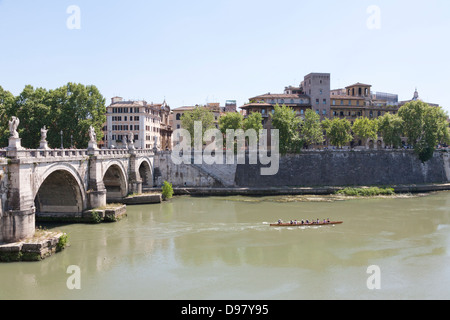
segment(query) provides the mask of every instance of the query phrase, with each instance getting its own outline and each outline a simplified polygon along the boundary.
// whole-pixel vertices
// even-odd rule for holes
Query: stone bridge
[[[153,187],[154,157],[154,150],[123,149],[101,150],[92,145],[87,149],[40,149],[32,150],[20,148],[20,142],[15,142],[10,140],[10,147],[0,153],[0,243],[16,242],[34,235],[36,216],[47,216],[81,217],[84,211],[104,206],[109,202],[120,201],[129,194],[141,193],[143,187]]]

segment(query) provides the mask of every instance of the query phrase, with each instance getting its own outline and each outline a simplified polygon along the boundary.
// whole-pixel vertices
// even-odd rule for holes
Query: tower
[[[312,110],[321,116],[321,119],[327,118],[331,116],[330,97],[330,73],[310,73],[304,77],[304,81],[302,82],[304,93],[310,97],[311,101]]]

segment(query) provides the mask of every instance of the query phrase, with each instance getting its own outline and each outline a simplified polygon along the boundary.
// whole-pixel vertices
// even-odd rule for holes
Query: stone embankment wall
[[[250,165],[248,159],[244,165],[231,164],[217,165],[199,165],[191,164],[175,165],[172,161],[169,153],[162,153],[155,165],[160,171],[160,175],[157,181],[157,185],[161,185],[164,180],[171,182],[175,187],[210,187],[263,188],[340,186],[401,185],[440,183],[446,183],[450,181],[450,153],[444,152],[436,152],[433,159],[423,164],[412,150],[356,150],[354,151],[306,151],[297,155],[288,155],[280,157],[279,170],[276,175],[268,176],[261,175],[262,165]]]
[[[355,186],[413,184],[440,183],[446,183],[450,181],[449,152],[436,152],[433,159],[425,163],[421,162],[412,150],[365,150],[363,151],[326,151],[304,152],[298,155],[288,155],[280,158],[280,168],[278,174],[271,176],[261,176],[260,171],[261,165],[238,165],[236,173],[236,184],[241,187],[260,187],[265,186],[269,187],[338,186]]]
[[[175,187],[219,187],[223,186],[220,180],[211,173],[202,170],[201,165],[187,164],[180,164],[178,165],[173,163],[170,152],[162,152],[156,157],[154,165],[155,167],[155,180],[154,184],[157,186],[161,186],[164,181],[168,181]],[[217,168],[217,172],[221,169]]]

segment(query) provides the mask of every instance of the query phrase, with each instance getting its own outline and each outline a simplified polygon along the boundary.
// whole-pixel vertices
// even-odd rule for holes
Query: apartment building
[[[111,105],[107,107],[107,121],[104,130],[105,139],[104,144],[106,148],[124,148],[133,143],[135,148],[142,149],[151,149],[156,146],[159,150],[171,148],[171,135],[172,129],[169,122],[170,108],[165,101],[161,104],[148,103],[145,101],[134,101],[130,100],[126,101],[121,97],[114,97],[111,101]]]

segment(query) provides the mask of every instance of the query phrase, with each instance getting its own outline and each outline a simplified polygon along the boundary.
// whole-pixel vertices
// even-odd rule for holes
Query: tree
[[[293,109],[284,105],[280,107],[277,103],[274,108],[274,112],[275,113],[271,114],[272,120],[272,125],[274,128],[279,130],[279,143],[280,153],[283,154],[300,152],[302,145],[302,141],[299,135],[300,126],[302,121],[301,118],[296,117],[296,115]]]
[[[432,107],[421,101],[412,101],[400,108],[399,115],[403,121],[403,131],[408,139],[408,143],[413,146],[415,151],[418,155],[422,162],[426,162],[432,158],[438,144],[441,143],[447,143],[450,141],[450,137],[447,119],[449,118],[441,107]]]
[[[230,112],[220,117],[219,122],[219,127],[222,133],[225,135],[227,130],[231,129],[234,130],[242,129],[243,127],[243,116],[239,113],[232,113]]]
[[[365,117],[362,117],[355,120],[353,125],[352,128],[353,133],[365,143],[368,139],[372,139],[374,140],[378,138],[378,125],[377,120],[372,120]]]
[[[20,125],[18,129],[19,134],[22,140],[21,139],[22,146],[29,148],[36,148],[39,146],[40,136],[40,131],[43,126],[52,122],[50,116],[51,109],[48,104],[48,99],[49,93],[46,89],[40,88],[35,89],[28,84],[19,95],[15,99],[13,112],[11,112],[10,117],[17,116],[20,120]]]
[[[324,140],[323,131],[320,120],[320,116],[312,110],[307,110],[305,114],[305,118],[302,125],[301,130],[301,135],[304,141],[308,146],[315,144],[322,144]]]
[[[194,145],[194,128],[195,122],[201,122],[202,128],[202,142],[204,134],[207,130],[215,128],[214,121],[214,116],[212,112],[206,108],[201,106],[197,106],[194,110],[186,112],[181,116],[181,120],[182,126],[185,129],[190,133],[191,137],[191,144]]]
[[[383,138],[385,144],[391,146],[392,148],[396,148],[400,147],[402,143],[403,127],[403,120],[399,116],[390,113],[386,113],[386,114],[378,118],[378,129],[380,134]]]
[[[254,112],[249,115],[243,122],[243,127],[244,131],[250,130],[251,129],[255,130],[258,135],[259,135],[260,130],[264,129],[263,128],[262,121],[262,114],[258,112]]]
[[[8,124],[9,120],[9,114],[11,114],[11,110],[14,104],[14,96],[11,92],[4,90],[0,85],[0,146],[7,146],[8,144],[9,132],[9,128]]]
[[[89,127],[93,126],[95,130],[98,140],[101,140],[103,136],[103,127],[106,120],[106,110],[105,99],[96,87],[92,85],[85,86],[81,84],[69,83],[62,87],[49,91],[49,104],[51,108],[51,123],[46,125],[49,129],[48,140],[49,144],[54,147],[61,144],[61,139],[60,132],[63,131],[63,137],[64,147],[70,147],[70,137],[73,136],[73,143],[76,148],[86,148],[89,141]]]
[[[89,140],[88,131],[91,124],[95,129],[99,141],[103,136],[103,127],[106,120],[106,111],[105,100],[96,87],[69,83],[65,86],[49,91],[43,88],[35,88],[28,84],[16,98],[0,89],[0,103],[2,107],[0,111],[1,130],[2,136],[1,141],[3,145],[7,144],[8,134],[6,134],[7,120],[14,116],[20,118],[19,134],[22,140],[22,146],[33,149],[38,147],[41,136],[40,130],[46,125],[48,132],[47,140],[52,148],[59,148],[61,144],[61,131],[63,131],[63,137],[64,147],[70,147],[71,138],[74,145],[79,148],[86,148]],[[1,102],[3,96],[5,102]]]
[[[326,119],[322,123],[323,128],[326,130],[327,136],[331,144],[340,148],[344,146],[351,141],[352,141],[353,137],[351,133],[351,125],[349,121],[345,119],[334,118],[333,120]]]

